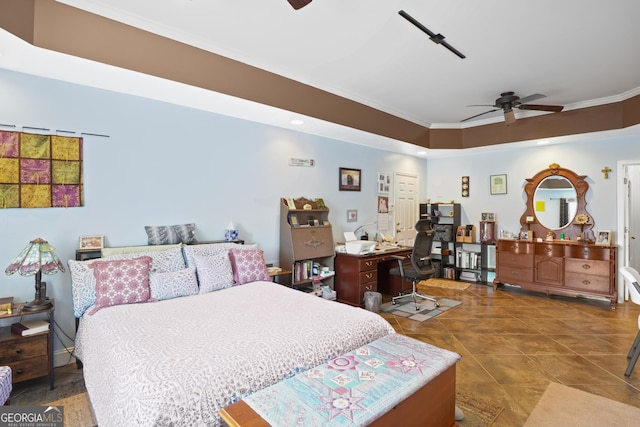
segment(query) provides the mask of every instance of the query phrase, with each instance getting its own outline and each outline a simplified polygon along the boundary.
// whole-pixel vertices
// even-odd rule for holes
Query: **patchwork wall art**
[[[83,141],[82,137],[71,137],[55,135],[48,135],[9,131],[0,131],[0,208],[25,208],[76,207],[83,206],[83,196],[82,149]]]

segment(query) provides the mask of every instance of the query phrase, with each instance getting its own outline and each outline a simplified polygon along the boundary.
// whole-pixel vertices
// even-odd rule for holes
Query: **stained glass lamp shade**
[[[10,264],[5,271],[6,275],[11,275],[16,272],[23,276],[31,276],[35,275],[35,299],[25,304],[22,310],[31,311],[43,310],[52,306],[51,302],[42,296],[42,273],[49,275],[65,271],[60,259],[56,256],[51,245],[46,241],[40,238],[37,238],[29,243],[15,259]]]

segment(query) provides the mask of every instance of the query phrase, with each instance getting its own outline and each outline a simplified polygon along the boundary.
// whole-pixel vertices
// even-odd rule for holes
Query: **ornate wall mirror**
[[[585,180],[586,176],[579,175],[554,163],[531,178],[527,179],[524,190],[527,196],[526,210],[520,220],[523,231],[532,231],[535,238],[545,238],[550,231],[557,240],[563,233],[568,240],[583,240],[594,241],[593,231],[594,221],[586,210],[586,204],[585,195],[589,187]]]

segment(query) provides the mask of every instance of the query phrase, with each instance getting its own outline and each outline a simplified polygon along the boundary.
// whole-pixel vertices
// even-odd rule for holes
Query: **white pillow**
[[[233,286],[234,282],[232,267],[228,254],[225,252],[213,255],[195,255],[193,258],[197,274],[199,286],[199,293],[202,294],[226,288]]]
[[[151,297],[158,300],[164,300],[179,297],[198,294],[198,284],[196,276],[196,270],[194,266],[180,270],[161,273],[150,272],[149,277],[149,281]]]

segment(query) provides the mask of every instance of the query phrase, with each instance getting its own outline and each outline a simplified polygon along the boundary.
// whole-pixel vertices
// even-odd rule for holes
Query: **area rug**
[[[614,426],[618,427],[627,426],[638,426],[640,421],[640,409],[626,404],[592,394],[560,384],[551,382],[525,423],[525,427],[574,426],[586,427],[593,426]]]
[[[470,283],[458,281],[450,279],[434,278],[429,279],[418,282],[418,286],[432,287],[449,289],[464,290],[470,287]]]
[[[86,391],[84,381],[82,376],[78,376],[77,380],[58,384],[56,384],[53,390],[49,389],[48,385],[40,387],[31,387],[20,392],[17,392],[11,395],[11,405],[18,405],[22,406],[35,405],[42,405],[47,402],[50,402],[73,396]]]
[[[460,427],[478,427],[491,426],[501,413],[503,412],[504,408],[494,404],[489,401],[462,391],[458,391],[456,394],[456,406],[463,411],[465,416],[464,420],[457,422]]]
[[[440,306],[436,307],[434,302],[427,300],[419,301],[420,310],[416,310],[416,306],[411,297],[407,297],[405,300],[401,300],[395,305],[390,302],[385,303],[381,305],[380,310],[386,312],[413,320],[422,322],[435,317],[463,303],[456,301],[445,298],[438,299]]]
[[[48,406],[64,406],[64,426],[73,427],[93,427],[98,425],[90,403],[87,392],[84,392],[79,394],[59,400],[47,403]]]

